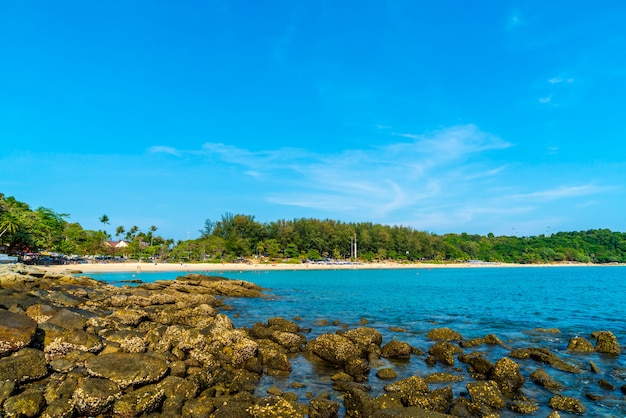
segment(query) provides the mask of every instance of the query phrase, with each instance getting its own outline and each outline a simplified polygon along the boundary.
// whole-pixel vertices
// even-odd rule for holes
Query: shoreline
[[[440,269],[463,268],[535,268],[570,267],[619,266],[619,264],[600,265],[596,264],[571,263],[539,264],[486,263],[452,263],[448,264],[426,263],[353,263],[347,264],[303,263],[299,264],[277,263],[191,263],[187,264],[167,263],[128,262],[124,263],[105,263],[35,266],[41,269],[52,272],[62,272],[70,270],[78,270],[82,273],[151,272],[177,272],[181,271],[194,272],[258,271],[280,271],[335,270],[378,270],[401,269]]]

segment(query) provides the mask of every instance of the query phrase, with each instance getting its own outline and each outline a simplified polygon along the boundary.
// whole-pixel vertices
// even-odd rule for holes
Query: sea
[[[566,387],[562,394],[580,399],[586,407],[588,416],[626,416],[626,399],[619,388],[626,383],[626,351],[619,356],[599,354],[573,354],[565,350],[571,337],[581,336],[591,340],[592,331],[611,330],[621,345],[626,344],[626,266],[550,267],[431,268],[403,269],[306,270],[207,272],[212,275],[253,282],[264,288],[265,298],[229,298],[225,300],[230,309],[225,312],[237,327],[248,327],[273,317],[281,317],[294,321],[303,329],[311,329],[305,334],[308,341],[320,335],[363,326],[375,328],[383,334],[383,344],[393,339],[404,341],[426,352],[433,343],[425,335],[434,328],[449,327],[468,339],[494,334],[505,342],[505,346],[480,346],[471,350],[481,351],[493,363],[518,348],[545,347],[564,360],[583,369],[585,373],[573,374],[559,371],[537,361],[515,359],[526,379],[523,393],[539,401],[541,408],[535,416],[545,416],[551,412],[547,405],[552,393],[534,384],[527,376],[541,367]],[[256,392],[261,396],[272,386],[297,395],[305,403],[310,396],[325,393],[340,401],[341,394],[333,391],[331,377],[337,370],[313,364],[302,355],[291,357],[292,373],[286,378],[264,376]],[[451,384],[431,384],[430,389],[451,385],[455,396],[467,396],[466,384],[470,381],[465,364],[427,366],[423,356],[413,356],[410,361],[391,361],[383,359],[370,373],[371,396],[382,395],[387,382],[375,377],[376,368],[391,367],[402,377],[423,376],[439,371],[459,374],[459,369],[468,380]],[[121,286],[132,280],[147,282],[170,280],[187,273],[181,272],[112,273],[90,274],[93,278]],[[601,378],[611,383],[615,389],[604,389],[597,384]],[[590,362],[594,362],[600,370],[597,374],[590,371]],[[520,416],[505,410],[500,416]]]

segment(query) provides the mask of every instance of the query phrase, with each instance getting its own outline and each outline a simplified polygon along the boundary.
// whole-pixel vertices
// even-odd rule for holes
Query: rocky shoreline
[[[21,265],[0,266],[0,416],[12,417],[143,416],[226,417],[408,417],[532,415],[547,405],[555,416],[586,413],[584,400],[568,395],[568,386],[554,376],[564,372],[597,381],[598,392],[585,394],[586,401],[607,399],[622,402],[626,387],[598,378],[598,366],[584,357],[590,353],[601,353],[604,368],[611,366],[620,354],[619,342],[610,331],[590,332],[590,338],[572,337],[566,350],[582,359],[575,363],[567,361],[545,348],[534,346],[513,350],[497,360],[486,354],[507,347],[495,334],[468,340],[450,328],[435,328],[426,335],[433,345],[423,350],[396,339],[384,342],[379,331],[364,325],[307,339],[308,330],[300,328],[296,321],[274,316],[249,328],[236,328],[228,315],[224,297],[263,297],[262,289],[251,282],[191,273],[171,281],[116,287],[85,277],[75,277],[72,271],[51,272]],[[322,367],[335,369],[330,386],[324,393],[306,393],[306,401],[294,393],[271,387],[260,394],[259,384],[263,376],[290,376],[293,359],[299,356]],[[396,371],[382,360],[428,363],[433,373],[398,379]],[[381,395],[372,394],[369,382],[375,378],[387,382]],[[550,394],[546,405],[528,393],[529,386]],[[465,386],[464,395],[455,397],[450,385],[462,382]],[[521,362],[536,363],[533,373],[522,372]],[[307,387],[305,382],[293,382],[293,388]]]

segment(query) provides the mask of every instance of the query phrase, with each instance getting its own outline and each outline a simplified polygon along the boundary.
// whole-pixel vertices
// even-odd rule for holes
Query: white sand
[[[255,263],[251,264],[243,263],[223,263],[219,264],[211,263],[192,263],[188,264],[170,263],[150,263],[128,262],[126,263],[102,263],[69,265],[37,266],[46,270],[56,272],[68,270],[78,270],[84,273],[127,272],[159,272],[178,271],[201,272],[242,271],[300,270],[346,270],[369,269],[420,269],[443,268],[483,268],[506,267],[545,267],[568,266],[588,266],[589,264],[570,263],[548,264],[533,264],[483,263],[452,263],[448,264],[422,263],[394,263],[390,262],[380,263],[328,264],[306,263],[297,264],[275,263]]]

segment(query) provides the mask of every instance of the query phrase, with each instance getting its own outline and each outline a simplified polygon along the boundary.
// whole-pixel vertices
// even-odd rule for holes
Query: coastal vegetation
[[[454,233],[440,235],[418,230],[408,226],[302,218],[261,223],[251,215],[225,213],[218,221],[206,219],[199,238],[175,241],[156,234],[158,227],[152,224],[144,232],[136,224],[127,229],[123,226],[115,227],[115,237],[126,242],[125,248],[112,247],[109,243],[112,236],[104,230],[111,221],[106,214],[99,218],[103,230],[93,231],[66,220],[69,216],[44,207],[32,209],[25,203],[0,193],[0,242],[5,252],[18,253],[47,251],[81,256],[90,255],[104,255],[128,258],[194,262],[227,262],[251,259],[298,263],[304,260],[341,260],[414,262],[419,261],[444,262],[466,262],[472,260],[523,264],[569,262],[592,263],[626,263],[626,233],[602,229],[554,233],[535,236],[503,236]]]

